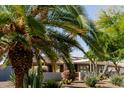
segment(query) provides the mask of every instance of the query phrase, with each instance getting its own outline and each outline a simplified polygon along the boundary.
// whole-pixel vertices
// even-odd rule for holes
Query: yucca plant
[[[32,67],[32,69],[30,69],[28,75],[25,75],[25,77],[23,81],[23,87],[26,88],[30,87],[33,88],[41,88],[43,84],[43,74],[42,73],[38,73],[39,67],[35,68],[36,67]]]
[[[110,77],[111,83],[118,86],[121,86],[123,82],[123,78],[121,78],[121,77],[117,75],[114,75]]]
[[[85,82],[87,86],[92,87],[97,87],[95,86],[97,82],[98,82],[97,77],[93,76],[89,76],[85,78]]]

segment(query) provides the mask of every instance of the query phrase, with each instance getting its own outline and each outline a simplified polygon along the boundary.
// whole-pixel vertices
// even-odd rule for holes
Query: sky
[[[103,5],[86,5],[88,6],[84,6],[87,14],[88,16],[91,20],[95,20],[98,19],[100,10],[104,10],[110,7],[111,6]]]
[[[101,5],[86,5],[88,6],[84,6],[89,19],[94,20],[98,19],[100,10],[103,10],[108,8],[111,6]],[[83,57],[84,54],[79,50],[78,49],[74,49],[72,53],[71,54],[72,56]],[[81,45],[84,49],[86,51],[88,51],[88,47],[85,43],[85,42],[82,41],[84,40],[80,40],[82,39],[78,37],[77,39]]]

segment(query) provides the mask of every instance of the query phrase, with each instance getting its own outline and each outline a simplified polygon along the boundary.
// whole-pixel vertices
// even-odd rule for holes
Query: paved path
[[[0,83],[0,88],[14,88],[14,86],[12,82],[10,81],[3,81],[1,82]]]
[[[119,88],[119,86],[116,86],[110,83],[109,82],[108,80],[105,80],[98,82],[96,85],[97,88]],[[63,87],[68,88],[88,88],[88,87],[84,82],[80,82],[78,81],[76,82],[71,83],[73,84],[68,85],[64,85],[61,87],[65,88]]]
[[[61,87],[64,88],[88,88],[86,84],[83,82],[75,81],[77,82],[73,82],[73,83],[69,85],[65,85],[65,84]],[[104,80],[99,82],[96,84],[97,89],[98,88],[119,88],[119,87],[114,85],[110,83],[108,82],[110,81]],[[2,81],[4,82],[0,82],[0,88],[14,88],[14,86],[12,82],[8,81]]]

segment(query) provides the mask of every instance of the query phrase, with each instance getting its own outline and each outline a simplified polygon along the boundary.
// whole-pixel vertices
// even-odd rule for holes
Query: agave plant
[[[37,61],[40,66],[39,60],[44,58],[41,54],[43,54],[46,56],[51,60],[53,68],[55,68],[55,63],[58,59],[60,57],[62,58],[69,68],[71,72],[75,72],[73,71],[72,70],[73,66],[71,63],[70,57],[70,53],[73,47],[81,48],[77,41],[76,41],[74,37],[78,34],[84,34],[88,27],[88,23],[83,12],[83,8],[79,6],[0,6],[0,55],[1,57],[4,53],[8,53],[7,57],[10,61],[15,73],[16,79],[15,87],[23,87],[23,83],[24,75],[28,72],[32,65],[32,61],[33,56],[36,56]],[[62,29],[64,33],[60,33],[59,29]],[[39,73],[42,73],[41,69],[39,67]]]

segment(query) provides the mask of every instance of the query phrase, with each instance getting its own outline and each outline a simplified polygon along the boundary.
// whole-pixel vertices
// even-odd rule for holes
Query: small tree
[[[124,17],[123,14],[124,12],[119,10],[118,8],[114,8],[104,11],[102,11],[99,18],[96,23],[98,29],[103,32],[109,36],[109,42],[107,46],[108,46],[107,49],[107,54],[109,55],[107,59],[108,60],[112,61],[115,67],[115,69],[117,72],[118,74],[120,70],[119,71],[118,63],[120,60],[124,58],[123,53],[124,55],[124,43],[123,38],[124,40],[124,34],[123,29],[124,31],[123,21]]]

